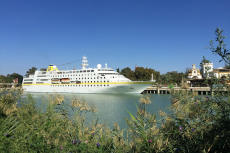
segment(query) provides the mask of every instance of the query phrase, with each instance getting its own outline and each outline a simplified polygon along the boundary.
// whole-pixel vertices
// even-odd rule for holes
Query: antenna
[[[88,65],[87,57],[83,56],[82,59],[83,57],[82,63],[81,67],[82,65],[82,69],[86,69],[86,65],[87,67]]]

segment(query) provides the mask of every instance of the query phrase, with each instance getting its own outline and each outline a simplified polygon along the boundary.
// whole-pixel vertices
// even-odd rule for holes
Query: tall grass
[[[129,128],[121,130],[116,122],[111,130],[106,123],[99,124],[96,117],[97,111],[94,105],[88,106],[87,102],[73,95],[71,99],[71,105],[67,105],[64,98],[59,94],[49,95],[47,101],[44,98],[42,106],[36,107],[36,102],[32,95],[28,94],[25,100],[21,99],[21,92],[13,90],[9,91],[1,91],[0,96],[0,152],[94,152],[128,152],[132,153],[147,152],[229,152],[230,148],[230,103],[229,85],[218,86],[214,90],[214,95],[203,98],[192,92],[180,89],[180,91],[171,90],[171,99],[172,103],[170,109],[172,113],[168,114],[162,111],[159,112],[160,120],[156,120],[156,114],[151,114],[146,112],[146,108],[151,102],[147,96],[143,95],[136,106],[137,110],[137,114],[132,114],[127,110],[131,118],[124,118]],[[92,112],[95,116],[92,122],[86,125],[86,120],[84,116],[87,112]],[[74,116],[70,117],[69,113],[70,109],[75,112]],[[21,102],[19,108],[17,102]]]

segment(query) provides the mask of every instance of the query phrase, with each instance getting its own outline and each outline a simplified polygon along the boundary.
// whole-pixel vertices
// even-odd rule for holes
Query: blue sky
[[[162,74],[171,71],[176,71],[180,72],[184,71],[186,67],[192,67],[193,62],[198,68],[203,56],[214,63],[214,69],[224,65],[224,62],[219,63],[220,57],[216,55],[212,55],[211,51],[204,48],[209,46],[210,39],[215,39],[215,29],[219,27],[224,30],[223,35],[228,37],[225,40],[226,48],[230,50],[230,0],[195,0],[191,1],[181,0],[134,0],[47,0],[30,0],[26,1],[22,0],[0,0],[0,75],[18,73],[25,76],[27,70],[32,67],[43,68],[47,68],[49,64],[54,64],[58,65],[67,63],[81,59],[84,55],[88,57],[89,67],[95,67],[99,62],[103,67],[106,62],[109,67],[121,69],[127,67],[134,69],[135,65],[154,69],[158,71]],[[81,69],[81,61],[69,64],[68,69],[73,69],[74,65],[77,69]],[[68,68],[66,65],[57,67],[64,70]]]

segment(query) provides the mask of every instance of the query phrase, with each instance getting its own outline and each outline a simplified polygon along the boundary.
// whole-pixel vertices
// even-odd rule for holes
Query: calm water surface
[[[132,114],[135,114],[137,110],[135,103],[138,105],[139,103],[139,99],[144,95],[138,94],[79,94],[63,93],[65,94],[60,94],[64,97],[66,105],[67,104],[71,104],[71,98],[74,94],[75,95],[80,99],[82,100],[86,100],[88,104],[94,103],[95,104],[97,108],[97,112],[96,114],[99,119],[99,123],[107,122],[110,128],[112,128],[115,121],[120,126],[120,130],[127,127],[126,121],[125,123],[124,117],[131,118],[126,110],[126,109],[130,111]],[[147,104],[146,111],[149,113],[156,113],[156,115],[160,108],[168,113],[167,109],[170,105],[170,95],[168,94],[147,94],[152,103],[148,105]],[[42,104],[42,100],[43,98],[47,99],[47,94],[41,93],[33,93],[32,95],[36,101],[38,106]],[[88,113],[84,116],[86,116],[86,123],[92,121],[93,117],[94,118],[92,113]],[[73,115],[74,114],[72,110],[70,110],[69,114]],[[23,97],[24,98],[26,97],[26,93]]]

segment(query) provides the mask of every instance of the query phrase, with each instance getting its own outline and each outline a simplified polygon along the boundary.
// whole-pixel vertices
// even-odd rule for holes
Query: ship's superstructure
[[[49,65],[47,71],[35,71],[35,74],[23,79],[23,84],[22,84],[24,91],[33,92],[62,92],[85,93],[140,93],[144,91],[150,85],[150,81],[146,82],[142,81],[132,81],[110,68],[107,68],[107,63],[103,69],[100,63],[97,66],[97,68],[87,68],[88,64],[87,58],[84,55],[82,62],[82,70],[60,70],[53,64]]]

